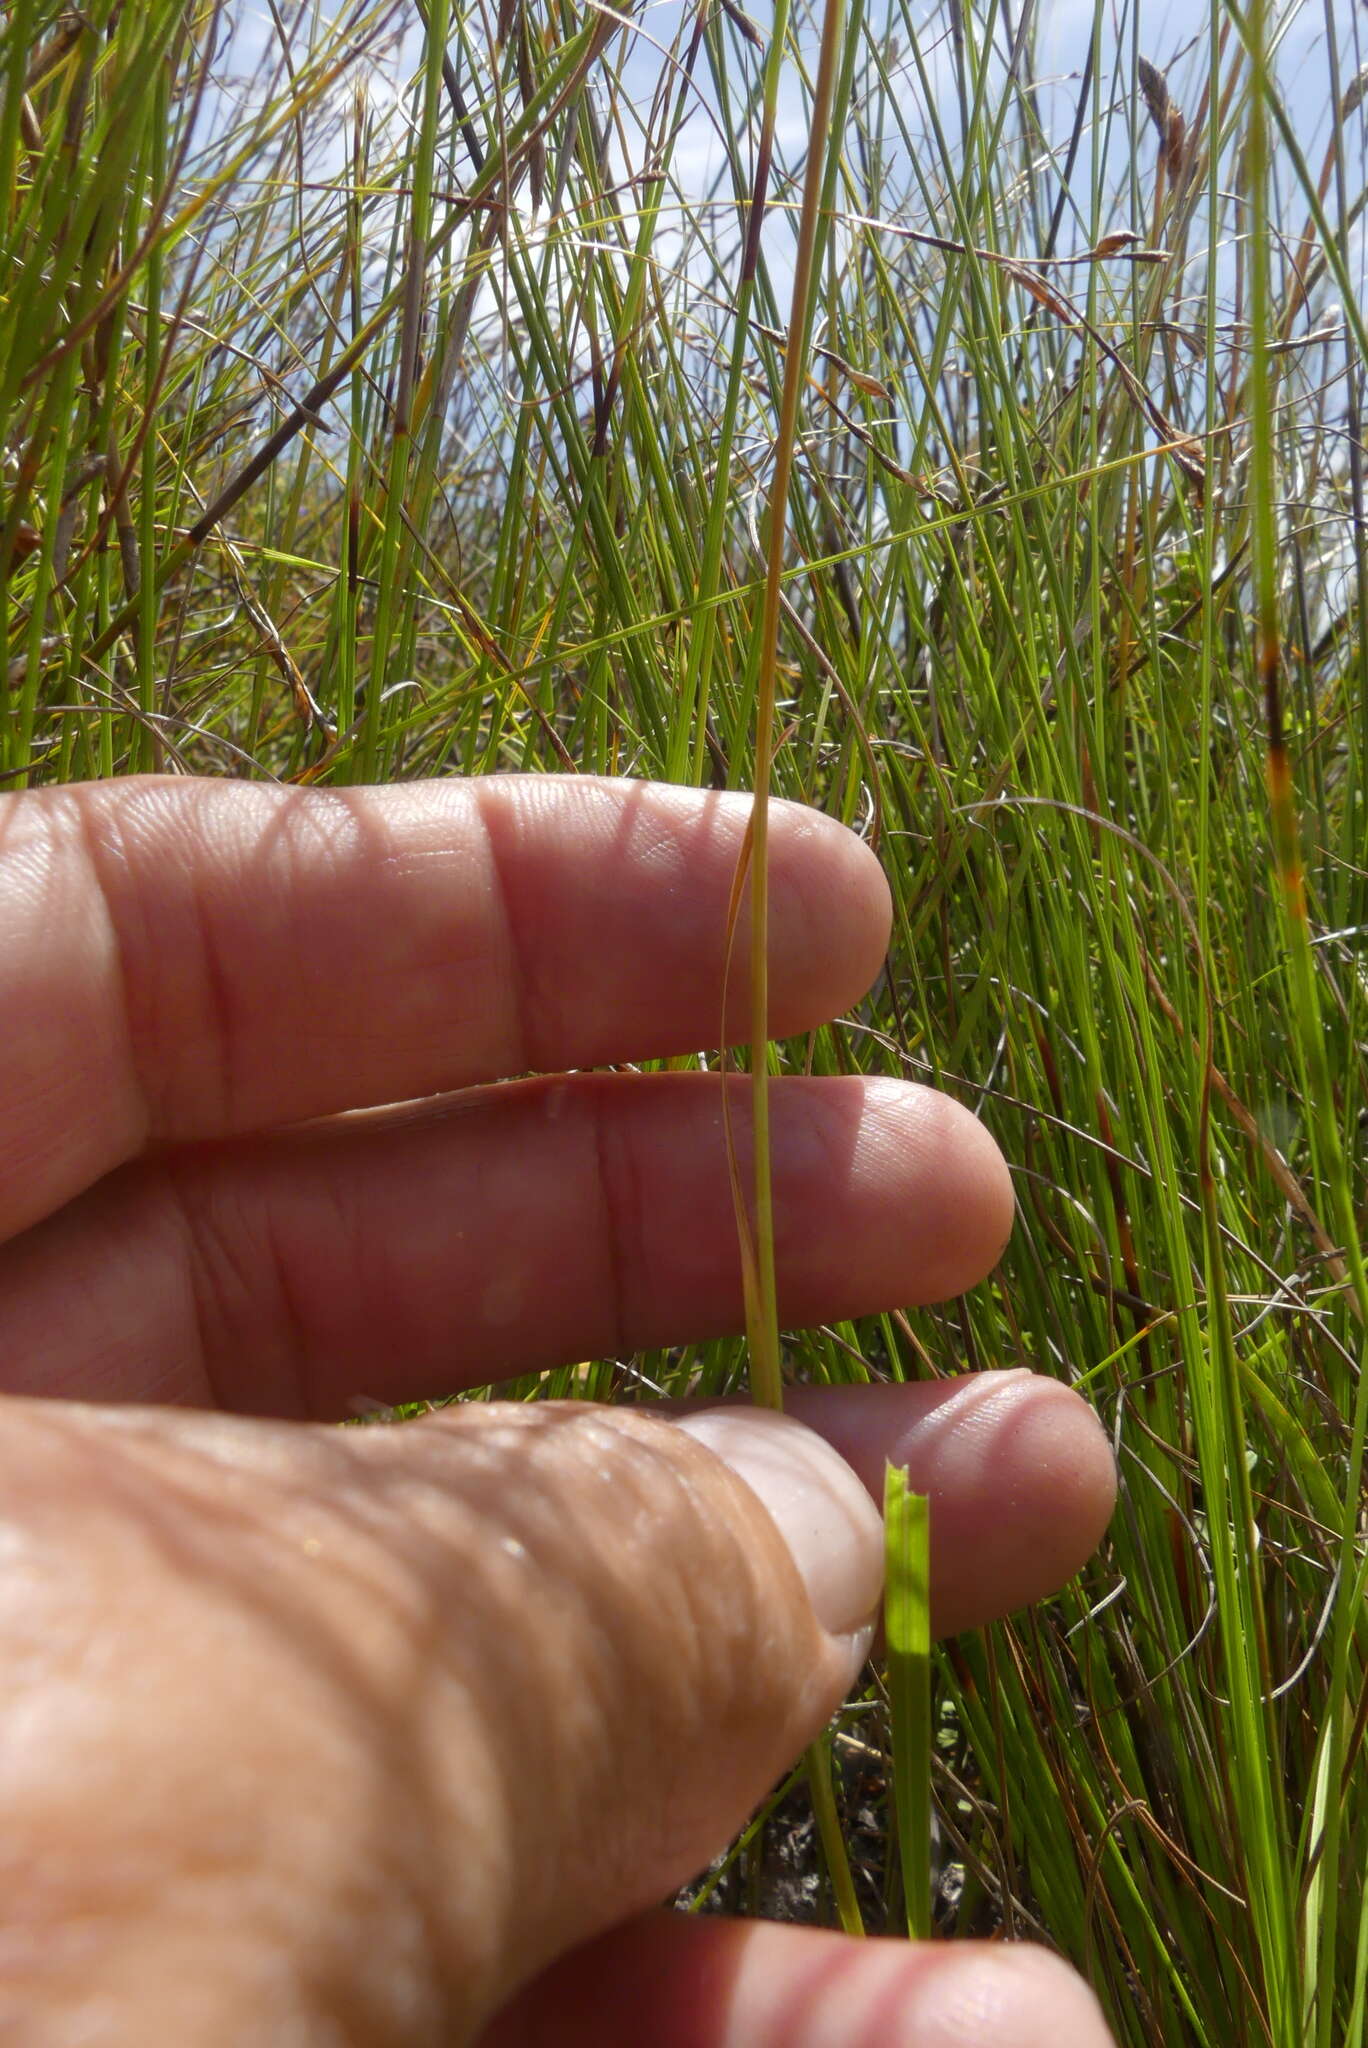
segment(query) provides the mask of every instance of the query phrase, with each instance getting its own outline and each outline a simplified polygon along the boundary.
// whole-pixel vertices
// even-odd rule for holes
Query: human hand
[[[5,1573],[0,1578],[0,1761],[8,1922],[0,1970],[0,2029],[17,2042],[369,2044],[649,2043],[674,2048],[826,2048],[1106,2040],[1090,1998],[1061,1965],[1029,1949],[933,1949],[642,1912],[707,1861],[831,1712],[859,1666],[878,1593],[880,1533],[870,1497],[891,1454],[936,1501],[935,1621],[960,1630],[1051,1591],[1092,1549],[1112,1503],[1111,1459],[1089,1413],[1064,1387],[1026,1375],[794,1394],[796,1421],[712,1410],[682,1423],[637,1410],[472,1404],[399,1429],[320,1429],[359,1392],[388,1399],[735,1329],[742,1311],[715,1076],[567,1074],[564,1070],[694,1049],[717,1037],[725,909],[745,802],[623,784],[513,778],[325,794],[171,780],[38,793],[0,805],[0,1334]],[[981,1127],[941,1097],[884,1082],[787,1079],[773,1089],[781,1317],[790,1326],[956,1293],[991,1267],[1011,1221],[1007,1173]],[[771,1031],[787,1035],[839,1012],[873,979],[887,938],[887,893],[874,861],[839,827],[785,805],[773,817]],[[484,1086],[538,1068],[560,1078]]]

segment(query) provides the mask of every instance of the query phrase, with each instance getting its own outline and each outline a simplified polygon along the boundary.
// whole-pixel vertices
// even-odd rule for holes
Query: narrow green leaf
[[[910,1491],[908,1470],[888,1464],[885,1469],[884,1507],[886,1542],[885,1628],[897,1838],[908,1937],[925,1940],[931,1933],[931,1740],[930,1499]]]

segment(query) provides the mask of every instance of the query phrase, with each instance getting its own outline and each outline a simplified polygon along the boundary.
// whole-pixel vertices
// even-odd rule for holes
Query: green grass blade
[[[888,1465],[885,1470],[886,1581],[884,1619],[897,1842],[908,1937],[925,1940],[931,1935],[932,1764],[930,1581],[930,1499],[910,1491],[907,1470]]]

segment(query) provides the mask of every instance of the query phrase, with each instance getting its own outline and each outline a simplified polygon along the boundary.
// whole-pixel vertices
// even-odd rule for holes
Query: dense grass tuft
[[[0,633],[8,681],[0,760],[6,786],[156,769],[327,782],[516,768],[599,770],[750,787],[775,449],[794,456],[778,623],[774,783],[866,831],[893,880],[898,925],[889,976],[859,1017],[782,1051],[789,1065],[931,1078],[979,1110],[1016,1166],[1021,1225],[1000,1274],[965,1304],[808,1335],[787,1348],[792,1371],[835,1380],[1034,1362],[1085,1390],[1115,1436],[1125,1493],[1107,1549],[1069,1592],[1014,1625],[943,1646],[933,1667],[939,1931],[1043,1935],[1090,1975],[1122,2044],[1359,2042],[1368,1974],[1368,1619],[1362,1507],[1368,1298],[1361,1252],[1368,1117],[1368,649],[1363,632],[1364,120],[1356,12],[1217,0],[1194,38],[1180,11],[1116,0],[1079,25],[1002,0],[865,0],[844,35],[807,362],[790,431],[779,417],[820,15],[798,4],[772,47],[770,13],[703,1],[624,17],[569,5],[214,5],[211,0],[10,0],[0,7]],[[739,1383],[739,1345],[552,1376],[553,1393]],[[903,1925],[895,1828],[854,1860],[865,1923]],[[875,1687],[835,1743],[883,1769],[889,1726]],[[750,1848],[711,1887],[743,1893]]]

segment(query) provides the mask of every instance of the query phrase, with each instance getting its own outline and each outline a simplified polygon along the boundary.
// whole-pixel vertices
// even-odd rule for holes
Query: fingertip
[[[1002,1616],[1056,1592],[1085,1564],[1102,1539],[1115,1504],[1116,1474],[1111,1449],[1092,1409],[1075,1391],[1050,1377],[1014,1370],[968,1374],[935,1383],[793,1390],[788,1408],[840,1450],[878,1499],[882,1497],[885,1464],[908,1468],[913,1489],[931,1497],[933,1621],[938,1634],[952,1634]]]
[[[1058,1955],[1031,1944],[975,1943],[937,1950],[937,1964],[918,1974],[902,2025],[888,2039],[899,2048],[962,2048],[966,2042],[994,2043],[996,2048],[1057,2048],[1062,2041],[1072,2048],[1111,2048],[1111,2038],[1096,1997],[1086,1983]]]
[[[981,1374],[957,1383],[961,1396],[940,1413],[935,1483],[950,1503],[941,1520],[936,1619],[939,1628],[950,1634],[997,1614],[1008,1614],[1057,1592],[1089,1560],[1104,1535],[1115,1502],[1116,1478],[1112,1453],[1093,1410],[1073,1389],[1045,1375],[1014,1372]]]
[[[1056,1380],[1035,1374],[1026,1377],[1009,1446],[1006,1477],[1039,1503],[1052,1495],[1058,1510],[1045,1521],[1055,1540],[1053,1569],[1062,1580],[1080,1568],[1101,1542],[1116,1506],[1117,1474],[1114,1455],[1095,1410],[1076,1390]],[[1042,1556],[1049,1560],[1051,1552],[1042,1538]]]
[[[929,1283],[908,1298],[923,1301],[950,1298],[981,1282],[1000,1260],[1014,1226],[1015,1198],[1009,1167],[995,1139],[974,1113],[942,1091],[888,1080],[867,1083],[867,1124],[872,1155],[887,1150],[889,1174],[917,1172],[920,1200],[910,1223],[915,1227],[918,1257]]]
[[[1097,1998],[1060,1957],[1038,1947],[992,1943],[910,1943],[893,1939],[857,1941],[826,1930],[659,1913],[624,1925],[564,1959],[526,1990],[483,2037],[479,2048],[630,2048],[647,2039],[657,2048],[968,2048],[1058,2048],[1112,2048]]]
[[[952,1298],[983,1280],[1000,1258],[1012,1226],[1014,1200],[1008,1168],[994,1139],[973,1114],[936,1089],[881,1077],[835,1078],[775,1092],[772,1131],[782,1317],[793,1325]]]
[[[779,799],[771,807],[769,853],[771,892],[771,1029],[775,1036],[789,1035],[839,1014],[861,998],[878,978],[887,952],[892,926],[892,898],[887,878],[876,855],[858,835],[834,819],[794,802]]]

